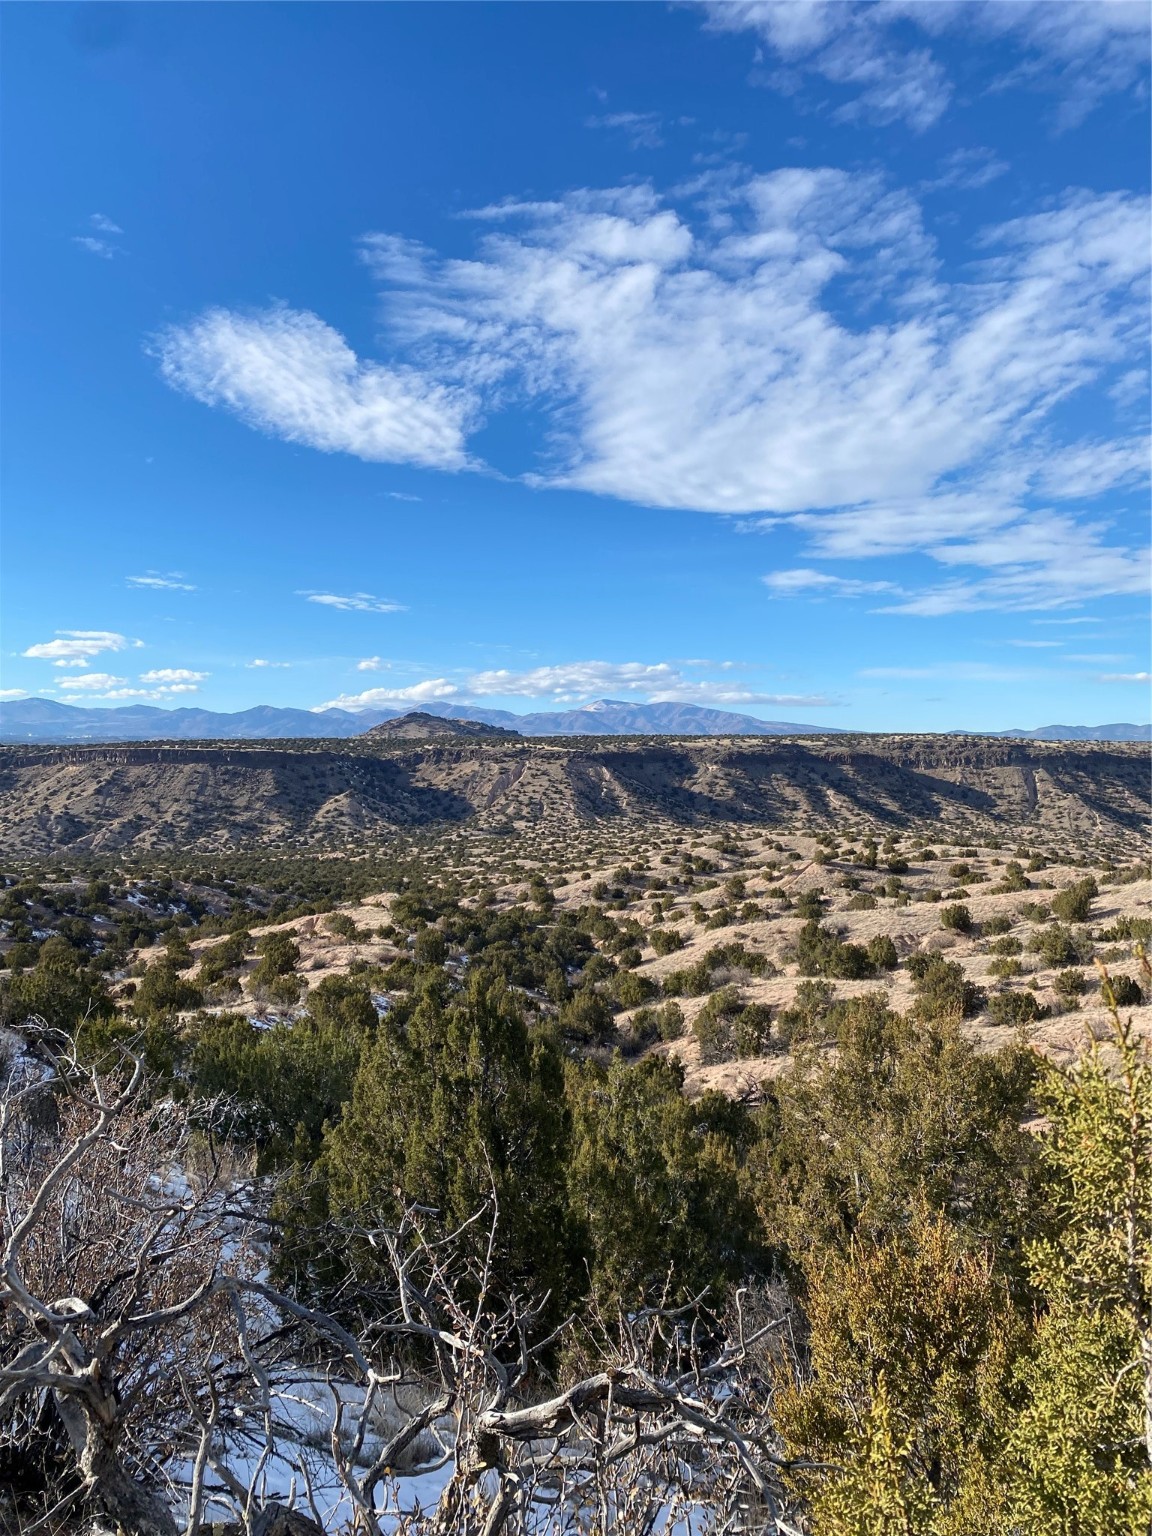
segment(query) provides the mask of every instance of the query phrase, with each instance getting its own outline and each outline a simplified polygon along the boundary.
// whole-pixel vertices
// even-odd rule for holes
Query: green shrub
[[[683,948],[685,942],[681,933],[675,928],[654,927],[648,931],[648,941],[652,948],[658,956],[666,956]]]
[[[1029,889],[1031,885],[1019,863],[1013,860],[1008,863],[1005,867],[1003,879],[997,888],[998,891],[1010,893],[1023,891]]]
[[[246,930],[239,930],[215,944],[203,953],[197,973],[197,983],[203,987],[210,987],[218,984],[227,976],[240,968],[251,948],[252,943],[251,936]]]
[[[1024,974],[1024,967],[1018,959],[1007,956],[994,959],[989,967],[989,973],[994,976],[1003,979],[1013,978]]]
[[[201,1006],[203,999],[200,989],[190,981],[183,978],[169,960],[161,959],[149,966],[140,980],[133,998],[133,1010],[144,1017],[187,1011]]]
[[[658,988],[654,981],[634,970],[625,969],[618,972],[611,982],[612,993],[621,1008],[627,1009],[639,1006],[657,995]]]
[[[731,1059],[736,1053],[733,1025],[744,1006],[740,990],[734,986],[726,986],[711,994],[693,1022],[693,1032],[700,1047],[700,1059],[703,1064],[712,1064]]]
[[[908,957],[907,966],[913,978],[916,1000],[912,1010],[915,1017],[924,1022],[969,1017],[979,1012],[985,1000],[982,990],[966,978],[961,966],[934,953],[916,952]]]
[[[1058,924],[1053,924],[1040,929],[1029,939],[1028,948],[1040,956],[1046,966],[1065,967],[1079,963],[1083,957],[1075,937],[1069,929]]]
[[[1027,990],[1014,990],[994,994],[989,1000],[988,1009],[992,1022],[1001,1027],[1019,1027],[1028,1025],[1044,1017],[1045,1013],[1032,992]]]
[[[1017,956],[1022,953],[1023,947],[1021,940],[1013,935],[1005,934],[990,945],[990,953],[999,956]]]
[[[668,1001],[655,1011],[658,1032],[662,1041],[670,1042],[680,1038],[684,1033],[685,1018],[682,1008],[674,1001]]]
[[[1021,905],[1019,912],[1020,917],[1035,924],[1041,924],[1047,922],[1051,915],[1051,909],[1044,903],[1028,902]]]
[[[428,926],[416,933],[413,943],[413,957],[419,965],[441,967],[449,955],[449,947],[445,935],[439,928]]]
[[[835,1031],[828,1023],[835,1003],[835,988],[827,981],[804,980],[799,983],[789,1007],[781,1011],[777,1018],[777,1027],[782,1044],[786,1046],[808,1040],[823,1040],[832,1038]]]
[[[813,921],[806,923],[797,939],[796,952],[801,976],[826,976],[844,979],[863,979],[875,974],[876,966],[864,946],[844,942],[836,935]]]
[[[846,911],[855,911],[874,910],[877,905],[875,897],[868,893],[861,892],[852,896],[846,905]]]
[[[1089,916],[1092,899],[1098,895],[1098,888],[1094,879],[1090,876],[1080,880],[1058,892],[1052,899],[1051,905],[1054,915],[1066,922],[1075,923],[1085,922]]]
[[[613,1037],[616,1028],[614,1015],[615,1011],[609,1000],[591,986],[583,986],[559,1008],[559,1026],[565,1036],[583,1044],[603,1045]]]
[[[1148,944],[1152,941],[1152,919],[1128,915],[1120,917],[1109,927],[1100,931],[1099,938],[1102,942],[1114,942],[1131,941]]]
[[[1067,1009],[1078,1006],[1078,1000],[1087,989],[1087,982],[1081,971],[1074,969],[1067,969],[1060,972],[1054,979],[1054,987],[1061,1001]]]
[[[1139,1006],[1143,1003],[1143,991],[1134,978],[1125,975],[1111,976],[1109,984],[1112,996],[1116,1006],[1121,1008]],[[1104,984],[1102,983],[1102,992],[1107,1002],[1107,996],[1104,992]]]
[[[963,904],[954,904],[943,908],[940,915],[940,919],[942,928],[964,934],[971,933],[973,926],[972,917],[969,908]]]
[[[899,963],[899,956],[894,942],[889,935],[878,935],[867,941],[866,950],[868,958],[876,970],[895,970]]]
[[[1004,934],[1012,930],[1012,917],[1004,917],[998,911],[996,917],[987,917],[980,926],[980,931],[987,938],[993,938],[998,934]]]

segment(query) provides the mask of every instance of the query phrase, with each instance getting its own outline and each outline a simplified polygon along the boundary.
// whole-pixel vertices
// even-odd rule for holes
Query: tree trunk
[[[56,1393],[57,1406],[88,1486],[90,1503],[126,1536],[179,1536],[177,1524],[167,1503],[133,1476],[124,1465],[116,1445],[117,1424],[114,1405],[110,1403],[109,1423],[89,1404],[79,1402],[68,1394]]]

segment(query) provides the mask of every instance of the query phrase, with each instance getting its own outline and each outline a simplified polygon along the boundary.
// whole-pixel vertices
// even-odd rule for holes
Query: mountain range
[[[0,742],[45,744],[91,741],[152,741],[318,739],[350,738],[409,712],[403,708],[310,710],[262,705],[231,714],[187,707],[170,709],[141,705],[122,707],[77,707],[42,698],[28,698],[0,704]],[[473,721],[514,730],[526,737],[667,735],[734,736],[816,736],[849,734],[836,726],[759,719],[747,715],[685,703],[645,703],[600,699],[575,709],[518,714],[510,711],[436,701],[420,705],[424,712],[441,718]],[[1093,727],[1057,725],[989,732],[958,732],[954,734],[1044,740],[1144,741],[1152,739],[1152,726],[1116,722]]]

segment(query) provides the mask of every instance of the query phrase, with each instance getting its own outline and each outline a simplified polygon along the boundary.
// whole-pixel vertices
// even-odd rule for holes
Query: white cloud
[[[821,557],[845,560],[921,552],[945,567],[973,567],[972,572],[927,587],[885,607],[880,611],[928,616],[986,609],[1021,611],[1075,606],[1097,597],[1145,592],[1149,584],[1149,552],[1110,545],[1107,522],[1080,522],[1068,512],[1029,511],[1020,496],[1004,495],[991,480],[969,489],[796,517],[793,521],[809,534],[811,551]]]
[[[281,661],[275,661],[263,658],[256,658],[245,664],[248,669],[287,669],[291,667],[292,663]]]
[[[29,695],[28,690],[21,688],[6,688],[0,690],[0,700],[13,700],[28,697]]]
[[[1093,499],[1114,488],[1141,484],[1149,477],[1150,445],[1147,437],[1133,437],[1109,441],[1087,441],[1052,447],[1037,465],[1033,479],[1038,494],[1060,500]]]
[[[373,657],[365,658],[357,662],[357,670],[362,671],[377,671],[390,669],[391,664],[382,658],[374,655]]]
[[[740,705],[770,705],[796,708],[835,707],[835,701],[822,695],[770,693],[706,681],[695,682],[684,680],[669,688],[654,690],[649,696],[649,702],[668,702],[691,703],[725,708]]]
[[[93,237],[85,236],[74,236],[72,241],[90,253],[107,260],[113,260],[116,249],[105,242]]]
[[[1043,640],[1009,639],[1006,643],[1011,647],[1023,649],[1052,649],[1061,647],[1063,642],[1055,640]]]
[[[405,502],[417,503],[422,502],[423,498],[417,495],[392,490],[387,493],[389,498]]]
[[[791,518],[808,533],[813,557],[853,559],[917,551],[948,567],[971,565],[976,573],[913,593],[897,612],[938,613],[1003,604],[1023,610],[1079,600],[1140,589],[1142,557],[1121,546],[1104,522],[1087,523],[1075,503],[1133,484],[1146,467],[1141,444],[1129,438],[1053,442],[1059,408],[1128,365],[1146,338],[1147,199],[1123,194],[1069,194],[1046,209],[982,232],[975,246],[981,260],[947,280],[915,200],[872,173],[790,168],[760,176],[706,177],[695,186],[696,205],[670,208],[647,186],[576,192],[550,202],[499,204],[474,213],[484,231],[474,260],[446,260],[394,235],[367,236],[363,258],[387,289],[385,317],[394,346],[419,358],[419,388],[472,404],[455,417],[456,467],[465,464],[464,437],[480,412],[528,402],[545,419],[550,460],[528,480],[658,507]],[[166,341],[160,352],[169,380],[281,437],[371,458],[395,455],[366,451],[361,381],[393,372],[357,358],[318,318],[281,311],[253,318],[216,311]],[[800,38],[837,24],[833,15],[802,5],[772,21]],[[314,593],[310,599],[352,609],[375,599]],[[190,386],[184,364],[209,382]],[[1042,504],[1063,501],[1059,517]]]
[[[945,581],[882,611],[927,615],[983,610],[1018,611],[1075,606],[1088,599],[1116,594],[1146,593],[1150,583],[1150,551],[1110,547],[1104,542],[1107,529],[1102,524],[1078,524],[1070,517],[1049,513],[1023,515],[1014,523],[968,539],[941,540],[929,547],[934,559],[948,565],[971,565],[985,568],[986,574]]]
[[[87,222],[90,229],[98,233],[72,236],[73,242],[90,253],[106,260],[113,260],[117,254],[123,254],[122,248],[109,239],[103,237],[124,233],[113,221],[101,213],[91,214]]]
[[[632,149],[648,148],[653,149],[661,147],[664,142],[661,131],[662,120],[659,114],[654,112],[638,113],[629,111],[589,117],[586,121],[587,127],[623,131]]]
[[[857,675],[865,678],[918,680],[937,679],[965,682],[998,683],[1018,684],[1051,674],[1036,669],[1012,668],[983,663],[949,662],[920,667],[904,666],[884,666],[861,669]]]
[[[645,664],[637,662],[618,664],[599,661],[583,661],[551,666],[543,666],[520,672],[502,669],[484,671],[474,674],[469,680],[467,691],[473,694],[537,698],[578,699],[616,692],[649,694],[683,684],[680,672],[668,663]]]
[[[403,705],[413,705],[455,699],[462,693],[460,687],[446,679],[441,678],[398,689],[373,688],[358,694],[345,694],[316,707],[317,710],[336,709],[356,710]]]
[[[191,684],[201,682],[210,676],[209,672],[178,668],[163,668],[148,671],[140,675],[140,682],[155,684]]]
[[[951,190],[956,189],[973,191],[980,190],[1008,172],[1011,166],[986,147],[974,146],[955,150],[942,161],[937,175],[922,184],[925,191]]]
[[[152,589],[177,590],[190,592],[195,591],[196,587],[181,580],[178,572],[163,574],[151,572],[141,576],[128,576],[125,583],[130,587]]]
[[[1084,616],[1032,619],[1032,624],[1039,626],[1066,626],[1090,624],[1098,624],[1102,622],[1098,617]]]
[[[342,611],[389,613],[407,611],[404,605],[366,593],[356,593],[343,595],[319,592],[301,593],[307,601]]]
[[[998,39],[1014,46],[1017,64],[995,82],[994,89],[1020,85],[1055,91],[1061,96],[1057,124],[1066,128],[1081,120],[1106,94],[1138,87],[1147,74],[1148,12],[1141,0],[1010,0],[854,0],[714,0],[706,5],[709,29],[720,31],[752,30],[781,62],[781,71],[756,82],[794,88],[805,72],[859,92],[832,113],[845,121],[859,115],[881,123],[903,119],[916,131],[932,126],[948,106],[952,91],[945,72],[928,48],[906,41],[909,27],[917,27],[931,39],[950,32],[961,32],[970,44]]]
[[[641,697],[652,702],[688,702],[721,706],[765,704],[823,708],[832,702],[822,696],[761,692],[727,680],[718,682],[686,678],[680,668],[670,663],[614,663],[593,660],[543,666],[523,671],[497,669],[475,672],[457,684],[441,677],[404,688],[376,688],[341,697],[321,707],[359,709],[397,704],[496,697],[513,697],[562,703],[577,703],[598,697],[623,694]],[[358,670],[377,670],[389,665],[377,657],[358,664]],[[732,663],[688,663],[684,666],[711,664],[723,670],[732,668]]]
[[[352,694],[343,694],[317,708],[363,709],[401,705],[416,705],[449,700],[459,702],[494,697],[514,697],[560,704],[577,704],[602,696],[631,696],[654,702],[687,702],[725,707],[741,705],[781,705],[793,707],[826,707],[834,702],[821,695],[766,692],[743,686],[731,679],[716,681],[688,678],[680,668],[706,666],[732,671],[734,662],[619,663],[591,660],[536,667],[528,670],[493,669],[476,672],[455,681],[441,677],[398,688],[379,687]],[[367,658],[358,664],[358,670],[383,670],[391,664],[379,658]]]
[[[52,660],[56,666],[84,665],[90,658],[105,652],[117,652],[142,646],[143,641],[131,639],[116,632],[77,630],[56,631],[57,638],[51,641],[34,644],[21,654],[27,658]]]
[[[175,685],[152,689],[128,686],[108,689],[104,691],[85,695],[62,693],[61,697],[64,702],[74,703],[79,702],[137,700],[161,702],[175,695],[199,692],[195,685]]]
[[[872,581],[840,577],[813,569],[803,568],[773,572],[761,578],[775,596],[828,595],[851,597],[867,594],[898,591],[896,584],[883,580]]]
[[[756,83],[793,91],[803,70],[853,90],[848,101],[834,110],[833,116],[842,122],[863,119],[885,125],[902,120],[918,132],[931,127],[945,112],[952,94],[947,75],[926,48],[903,49],[889,45],[873,14],[876,5],[824,4],[817,0],[791,0],[785,4],[759,3],[755,0],[727,0],[707,6],[709,29],[719,31],[754,30],[785,65],[782,73],[756,76]]]
[[[475,403],[467,391],[431,381],[415,369],[360,362],[341,336],[312,314],[280,308],[246,315],[214,308],[187,325],[171,327],[155,339],[153,349],[167,383],[206,404],[224,406],[257,430],[326,452],[347,452],[365,460],[461,469],[470,462],[464,450],[465,431],[476,424]]]
[[[1104,674],[1099,680],[1105,682],[1125,682],[1147,684],[1152,680],[1152,673],[1145,671],[1141,672]]]
[[[94,672],[70,676],[67,680],[66,686],[69,691],[101,692],[126,684],[127,679],[106,673]]]

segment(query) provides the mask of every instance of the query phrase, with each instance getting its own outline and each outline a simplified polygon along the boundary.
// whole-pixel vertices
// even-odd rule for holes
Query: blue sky
[[[4,6],[4,690],[95,704],[416,704],[436,697],[516,709],[564,707],[599,696],[688,700],[770,717],[869,729],[996,728],[1148,718],[1148,7],[1117,2],[790,4],[10,5]]]

